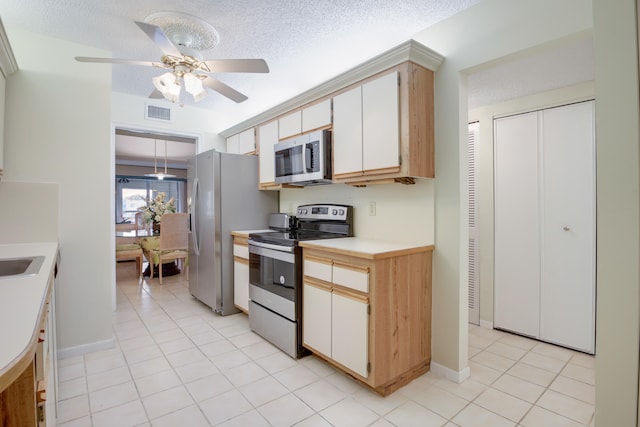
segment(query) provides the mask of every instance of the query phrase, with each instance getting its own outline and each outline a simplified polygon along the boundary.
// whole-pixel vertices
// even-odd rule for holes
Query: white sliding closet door
[[[595,344],[595,181],[594,124],[593,101],[544,110],[542,116],[543,165],[542,208],[542,241],[541,312],[540,333],[543,340],[561,344],[593,353]]]
[[[538,182],[537,113],[533,112],[499,119],[494,121],[495,191],[495,222],[494,226],[495,238],[494,246],[495,254],[494,326],[534,337],[539,337],[540,266]]]
[[[591,353],[595,350],[595,158],[594,108],[592,101],[588,101],[494,120],[495,174],[495,257],[494,326],[500,328]]]

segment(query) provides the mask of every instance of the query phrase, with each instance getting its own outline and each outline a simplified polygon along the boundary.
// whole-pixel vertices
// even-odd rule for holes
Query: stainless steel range
[[[298,245],[298,241],[331,238],[348,237],[353,235],[353,207],[344,205],[324,204],[300,205],[296,212],[296,217],[289,218],[289,226],[270,227],[271,231],[249,234],[250,275],[249,296],[249,319],[251,329],[294,358],[302,357],[305,353],[302,344],[302,250]],[[279,223],[286,224],[286,220]]]

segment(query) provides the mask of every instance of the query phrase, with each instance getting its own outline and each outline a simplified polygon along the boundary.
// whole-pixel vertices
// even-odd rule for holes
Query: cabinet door
[[[275,165],[274,146],[278,141],[278,121],[274,121],[260,127],[258,131],[259,133],[259,181],[261,185],[275,185]]]
[[[331,314],[332,310],[331,303],[331,293],[330,289],[310,284],[305,282],[303,286],[303,345],[330,357],[332,353],[331,336]]]
[[[278,120],[279,124],[279,138],[280,140],[296,135],[300,134],[302,131],[302,124],[301,111],[298,111],[283,117]]]
[[[362,88],[360,86],[338,95],[333,98],[334,117],[333,130],[333,148],[334,176],[342,174],[346,174],[359,175],[363,169],[362,166],[362,140],[363,136],[362,121]]]
[[[362,157],[363,169],[365,173],[379,171],[388,168],[399,168],[400,161],[399,106],[399,95],[398,72],[394,72],[362,85],[362,142],[363,146]]]
[[[302,132],[306,132],[330,125],[331,123],[331,98],[302,110]]]
[[[249,260],[242,258],[234,257],[234,305],[246,312],[248,312],[249,292]]]
[[[247,154],[255,152],[256,147],[255,146],[255,135],[254,128],[250,128],[242,132],[238,135],[238,154]]]
[[[366,378],[368,374],[367,366],[368,362],[368,336],[369,332],[368,317],[368,304],[365,299],[360,299],[348,294],[344,294],[334,289],[332,296],[331,319],[332,351],[331,355],[332,359],[362,376]]]
[[[540,285],[540,261],[538,185],[538,149],[537,112],[497,119],[494,123],[495,189],[495,249],[494,326],[534,337],[539,337]]]
[[[591,101],[545,110],[541,113],[543,150],[542,233],[541,311],[540,334],[542,339],[593,353],[595,349],[595,164],[593,105]]]
[[[238,134],[230,136],[226,139],[227,149],[227,153],[238,154],[239,152],[239,134]]]

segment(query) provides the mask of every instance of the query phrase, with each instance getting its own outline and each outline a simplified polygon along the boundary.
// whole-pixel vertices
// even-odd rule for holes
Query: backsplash
[[[430,179],[416,179],[416,185],[390,184],[372,185],[360,188],[342,184],[321,185],[295,189],[280,189],[280,212],[294,214],[298,205],[310,203],[336,203],[354,206],[354,230],[357,237],[381,240],[430,244],[434,244],[434,192],[435,182]]]

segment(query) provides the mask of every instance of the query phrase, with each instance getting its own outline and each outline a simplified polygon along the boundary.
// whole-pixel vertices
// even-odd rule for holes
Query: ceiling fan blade
[[[203,80],[203,84],[208,87],[220,93],[230,99],[238,103],[242,102],[248,99],[245,95],[239,92],[227,85],[214,78],[209,76]]]
[[[225,60],[209,60],[203,61],[211,71],[220,73],[225,72],[234,72],[257,73],[269,73],[269,67],[264,59],[227,59]]]
[[[135,20],[135,24],[167,55],[180,57],[183,55],[181,53],[160,27],[150,24],[142,22],[136,21]]]
[[[79,62],[103,63],[124,64],[136,65],[147,66],[151,66],[161,68],[167,68],[167,66],[161,63],[146,61],[133,60],[113,58],[86,57],[85,57],[74,57]]]
[[[155,89],[151,92],[149,96],[150,99],[163,99],[164,97],[162,93],[159,90]]]

